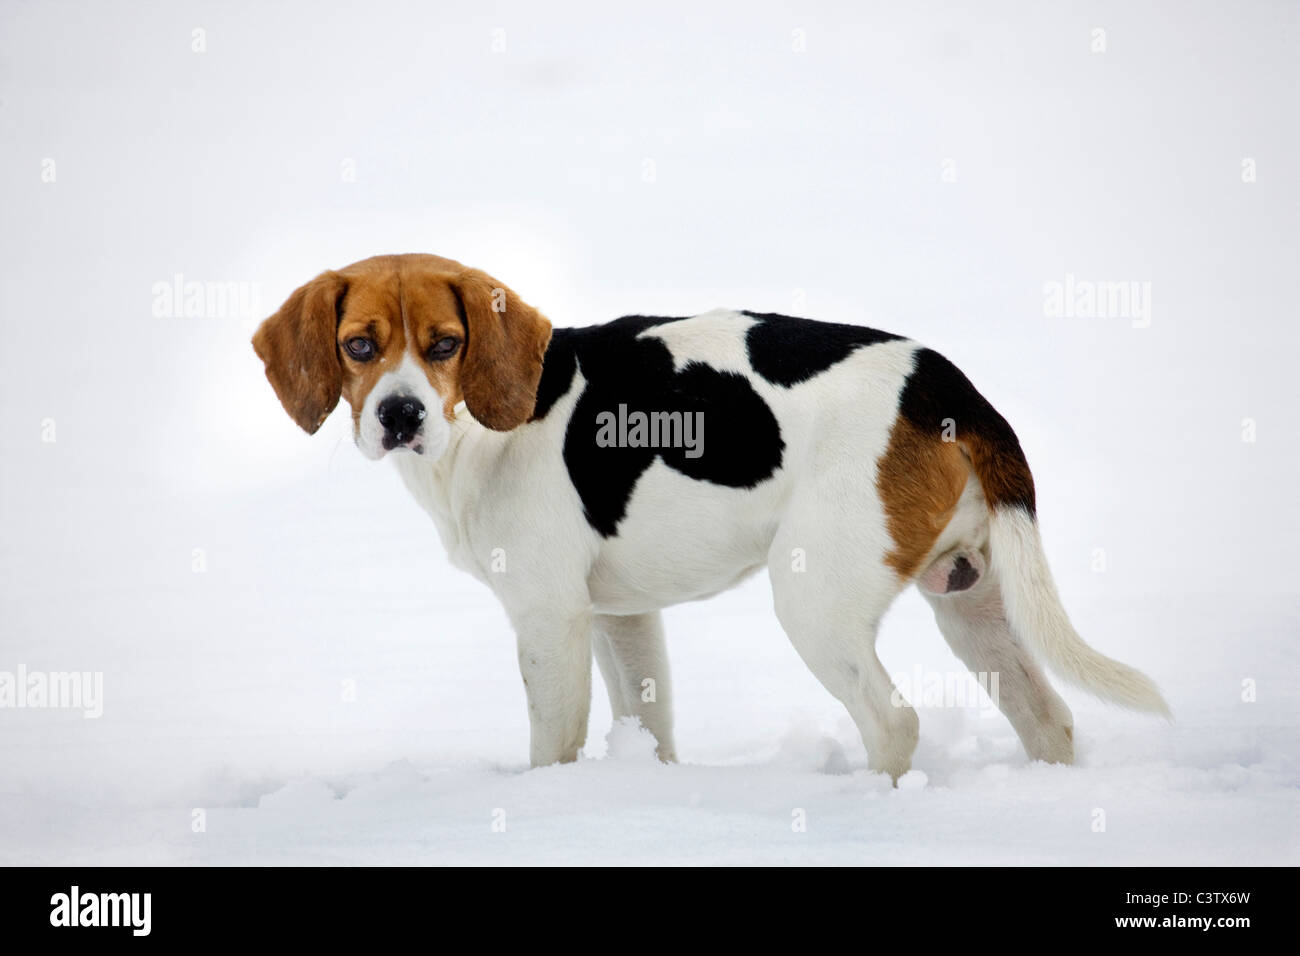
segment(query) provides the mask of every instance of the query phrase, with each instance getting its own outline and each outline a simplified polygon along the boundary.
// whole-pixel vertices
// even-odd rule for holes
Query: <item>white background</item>
[[[1295,268],[1300,260],[1300,16],[1296,3],[870,4],[607,4],[5,3],[0,31],[0,669],[103,671],[104,717],[53,710],[0,710],[0,862],[1297,862],[1298,612]],[[1158,680],[1179,718],[1172,726],[1106,708],[1073,693],[1079,767],[1029,765],[1005,720],[962,709],[924,709],[915,774],[897,791],[872,774],[849,718],[800,663],[771,615],[765,581],[668,613],[682,766],[657,766],[631,730],[614,738],[598,678],[587,760],[527,773],[527,722],[508,624],[486,589],[447,566],[435,533],[388,465],[362,461],[340,411],[311,439],[283,414],[247,341],[257,322],[311,275],[378,252],[436,252],[488,270],[561,325],[585,325],[633,312],[680,315],[723,305],[865,324],[912,336],[950,356],[1016,427],[1037,477],[1042,530],[1064,599],[1085,638]],[[960,670],[917,595],[906,594],[887,619],[879,648],[891,672]],[[1077,280],[1150,282],[1152,319],[1047,317],[1044,284]],[[247,316],[157,317],[154,287],[181,273],[186,281],[254,283],[261,303]],[[808,832],[791,832],[794,808],[807,811]]]

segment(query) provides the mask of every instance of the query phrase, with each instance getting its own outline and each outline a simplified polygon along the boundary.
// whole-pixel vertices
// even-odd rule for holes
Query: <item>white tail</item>
[[[1101,698],[1134,710],[1153,713],[1172,719],[1171,711],[1153,682],[1141,672],[1101,654],[1083,641],[1071,624],[1054,585],[1034,518],[1021,507],[1003,505],[993,508],[990,524],[991,562],[999,582],[1008,622],[1014,635],[1064,679]]]

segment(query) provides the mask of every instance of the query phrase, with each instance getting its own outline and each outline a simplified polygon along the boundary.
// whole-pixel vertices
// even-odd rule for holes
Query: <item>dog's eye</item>
[[[431,360],[442,360],[448,358],[454,354],[459,346],[459,341],[453,337],[444,337],[435,342],[428,350],[428,355]]]
[[[348,339],[345,343],[345,347],[350,356],[359,361],[367,361],[373,357],[375,353],[375,347],[373,342],[363,337],[355,337]]]

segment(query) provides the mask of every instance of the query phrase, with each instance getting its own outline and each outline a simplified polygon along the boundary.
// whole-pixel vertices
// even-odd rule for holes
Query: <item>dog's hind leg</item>
[[[775,536],[768,558],[776,615],[798,653],[822,684],[846,707],[857,726],[868,753],[870,769],[887,773],[895,780],[910,769],[911,758],[918,740],[919,722],[914,709],[899,695],[874,648],[880,618],[902,587],[893,572],[872,555],[872,542],[853,533],[850,521],[826,520],[824,498],[818,499],[806,513],[816,516],[804,522],[787,522]]]
[[[988,570],[969,588],[939,595],[923,586],[920,590],[933,609],[940,629],[955,655],[975,674],[1016,731],[1028,755],[1033,759],[1068,764],[1074,760],[1072,715],[1067,705],[1051,687],[1042,669],[1014,637],[1005,614],[996,577]]]
[[[675,762],[669,667],[660,612],[650,612],[638,615],[595,615],[593,621],[593,652],[607,688],[614,718],[635,715],[657,740],[656,753],[661,761]]]

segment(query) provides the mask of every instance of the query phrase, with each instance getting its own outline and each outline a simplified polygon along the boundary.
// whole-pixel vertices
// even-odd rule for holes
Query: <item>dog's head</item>
[[[510,430],[531,418],[551,324],[502,284],[481,271],[432,255],[401,255],[370,258],[337,271],[326,271],[292,293],[280,310],[263,322],[251,340],[277,395],[295,423],[313,434],[343,396],[351,406],[355,441],[364,454],[377,460],[390,450],[403,449],[435,460],[445,451],[456,404],[463,400],[474,419],[494,430]]]

